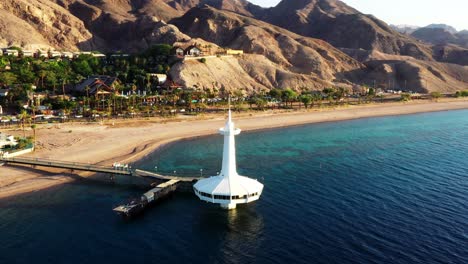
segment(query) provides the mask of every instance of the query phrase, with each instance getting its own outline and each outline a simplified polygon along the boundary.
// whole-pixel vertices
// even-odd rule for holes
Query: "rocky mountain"
[[[366,15],[338,0],[284,0],[275,7],[266,10],[260,19],[287,29],[301,35],[322,39],[339,48],[374,50],[390,54],[395,54],[415,57],[421,59],[430,60],[432,55],[429,46],[419,43],[414,39],[405,35],[398,33],[385,23],[371,15]]]
[[[457,33],[457,30],[453,27],[449,25],[443,24],[431,24],[427,26],[424,28],[441,29],[450,33],[455,34]]]
[[[24,0],[2,0],[0,3],[0,45],[5,46],[16,45],[31,48],[48,47],[52,47],[76,50],[79,49],[93,49],[100,46],[99,40],[93,39],[93,35],[85,26],[83,21],[74,16],[66,9],[48,0],[38,0],[34,1]]]
[[[453,43],[457,39],[455,35],[449,31],[446,30],[442,28],[429,28],[425,27],[414,31],[411,35],[412,36],[425,42],[435,44],[437,45],[442,44]]]
[[[294,87],[322,87],[324,82],[328,85],[335,81],[340,82],[346,82],[345,73],[361,69],[362,65],[329,44],[320,40],[304,37],[255,19],[239,15],[231,12],[219,10],[207,5],[203,7],[193,8],[182,17],[169,21],[182,31],[193,37],[207,40],[223,47],[242,50],[250,54],[257,54],[256,60],[251,60],[251,56],[245,56],[239,60],[251,77],[264,86],[271,87],[294,83]],[[264,67],[255,67],[255,63]],[[264,69],[268,65],[271,69]],[[320,83],[315,80],[322,80]]]
[[[21,0],[1,0],[0,5],[0,46],[15,45],[33,49],[40,48],[52,48],[64,50],[88,50],[137,52],[158,43],[177,44],[195,43],[244,50],[246,54],[239,57],[208,58],[207,63],[202,63],[196,60],[187,60],[172,67],[170,74],[176,81],[191,86],[216,87],[254,89],[269,89],[275,87],[291,87],[297,89],[304,87],[321,88],[332,85],[352,86],[358,84],[380,83],[382,87],[388,87],[387,83],[418,91],[439,90],[458,90],[467,88],[468,69],[462,65],[468,65],[467,50],[459,43],[436,45],[419,41],[412,37],[398,32],[377,18],[362,13],[338,0],[284,0],[275,7],[263,8],[243,0]],[[456,39],[468,39],[468,34],[456,33]]]
[[[421,28],[411,33],[411,36],[418,39],[431,44],[438,45],[442,45],[451,44],[458,45],[461,47],[468,48],[468,35],[467,31],[462,31],[458,32],[452,27],[447,25],[439,24],[433,24],[426,27]]]
[[[415,31],[420,28],[419,26],[407,25],[390,25],[391,28],[400,33],[408,35],[412,34]]]

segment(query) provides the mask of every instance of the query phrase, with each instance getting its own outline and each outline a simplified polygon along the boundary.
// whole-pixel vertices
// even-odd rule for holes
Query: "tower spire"
[[[222,208],[231,209],[236,208],[237,204],[249,203],[258,200],[263,190],[263,185],[257,181],[238,174],[236,166],[235,136],[240,134],[241,130],[239,128],[235,128],[234,122],[232,122],[231,105],[231,99],[229,95],[228,100],[228,119],[224,127],[220,128],[219,132],[224,138],[222,162],[222,166],[220,174],[217,176],[199,180],[194,186],[195,194],[202,200],[207,202],[220,204]]]

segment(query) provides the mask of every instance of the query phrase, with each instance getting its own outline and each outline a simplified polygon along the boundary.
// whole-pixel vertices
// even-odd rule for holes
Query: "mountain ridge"
[[[419,91],[444,90],[449,83],[452,90],[466,87],[466,81],[468,60],[466,55],[467,49],[452,43],[441,45],[421,42],[410,36],[399,33],[382,21],[372,16],[364,14],[338,0],[283,0],[276,7],[264,8],[243,0],[39,0],[31,2],[25,0],[4,0],[0,4],[0,44],[7,46],[14,45],[32,49],[95,50],[106,52],[138,52],[155,44],[200,43],[243,50],[249,54],[228,60],[211,60],[213,65],[200,65],[195,62],[176,65],[170,73],[174,78],[187,85],[198,84],[208,86],[214,82],[230,85],[222,80],[229,76],[221,75],[218,68],[227,67],[233,75],[246,80],[248,84],[256,89],[268,89],[276,87],[293,87],[298,89],[307,86],[317,89],[334,85],[350,86],[373,82],[372,78],[379,78],[378,82],[385,83],[391,77],[397,83],[414,83],[410,89]],[[423,85],[420,80],[426,78],[433,85]],[[197,74],[207,79],[197,81]],[[241,81],[235,85],[243,85]]]

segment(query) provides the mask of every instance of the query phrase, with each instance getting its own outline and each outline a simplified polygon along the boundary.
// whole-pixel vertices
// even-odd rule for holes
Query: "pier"
[[[107,173],[117,175],[124,175],[131,176],[133,171],[129,170],[119,169],[118,168],[94,165],[84,163],[70,162],[50,160],[45,159],[31,158],[10,158],[0,157],[0,163],[25,165],[38,166],[53,168],[58,168],[74,170],[82,171],[86,171],[100,173]]]
[[[171,176],[163,175],[152,172],[136,169],[108,166],[93,165],[85,163],[71,162],[51,160],[46,159],[30,158],[12,158],[0,157],[0,163],[25,165],[38,166],[53,168],[69,169],[71,170],[86,171],[100,173],[105,173],[115,175],[119,175],[141,177],[148,178],[165,181],[176,180],[182,182],[192,182],[200,180],[203,177],[185,177]]]
[[[176,190],[180,182],[179,180],[169,180],[169,181],[162,183],[158,185],[154,188],[148,191],[141,196],[139,200],[134,200],[127,204],[118,206],[112,210],[125,217],[129,217],[142,212],[145,208],[151,204],[156,202],[161,199],[165,197]]]
[[[203,177],[188,177],[170,176],[128,167],[114,166],[104,166],[82,163],[61,161],[33,158],[12,158],[0,157],[0,164],[12,164],[36,166],[65,169],[90,172],[111,174],[113,179],[113,175],[119,175],[133,177],[139,177],[153,180],[159,184],[154,187],[155,182],[152,184],[153,188],[145,193],[138,199],[134,199],[129,203],[113,208],[115,209],[112,210],[125,217],[129,217],[141,212],[149,206],[170,194],[178,189],[188,191],[188,190],[192,191],[193,185]]]

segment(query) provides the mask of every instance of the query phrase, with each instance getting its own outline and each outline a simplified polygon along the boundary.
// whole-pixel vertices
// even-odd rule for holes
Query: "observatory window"
[[[212,198],[212,195],[202,192],[200,192],[200,195],[205,197]]]
[[[223,200],[230,200],[230,196],[218,195],[214,195],[214,199]]]

